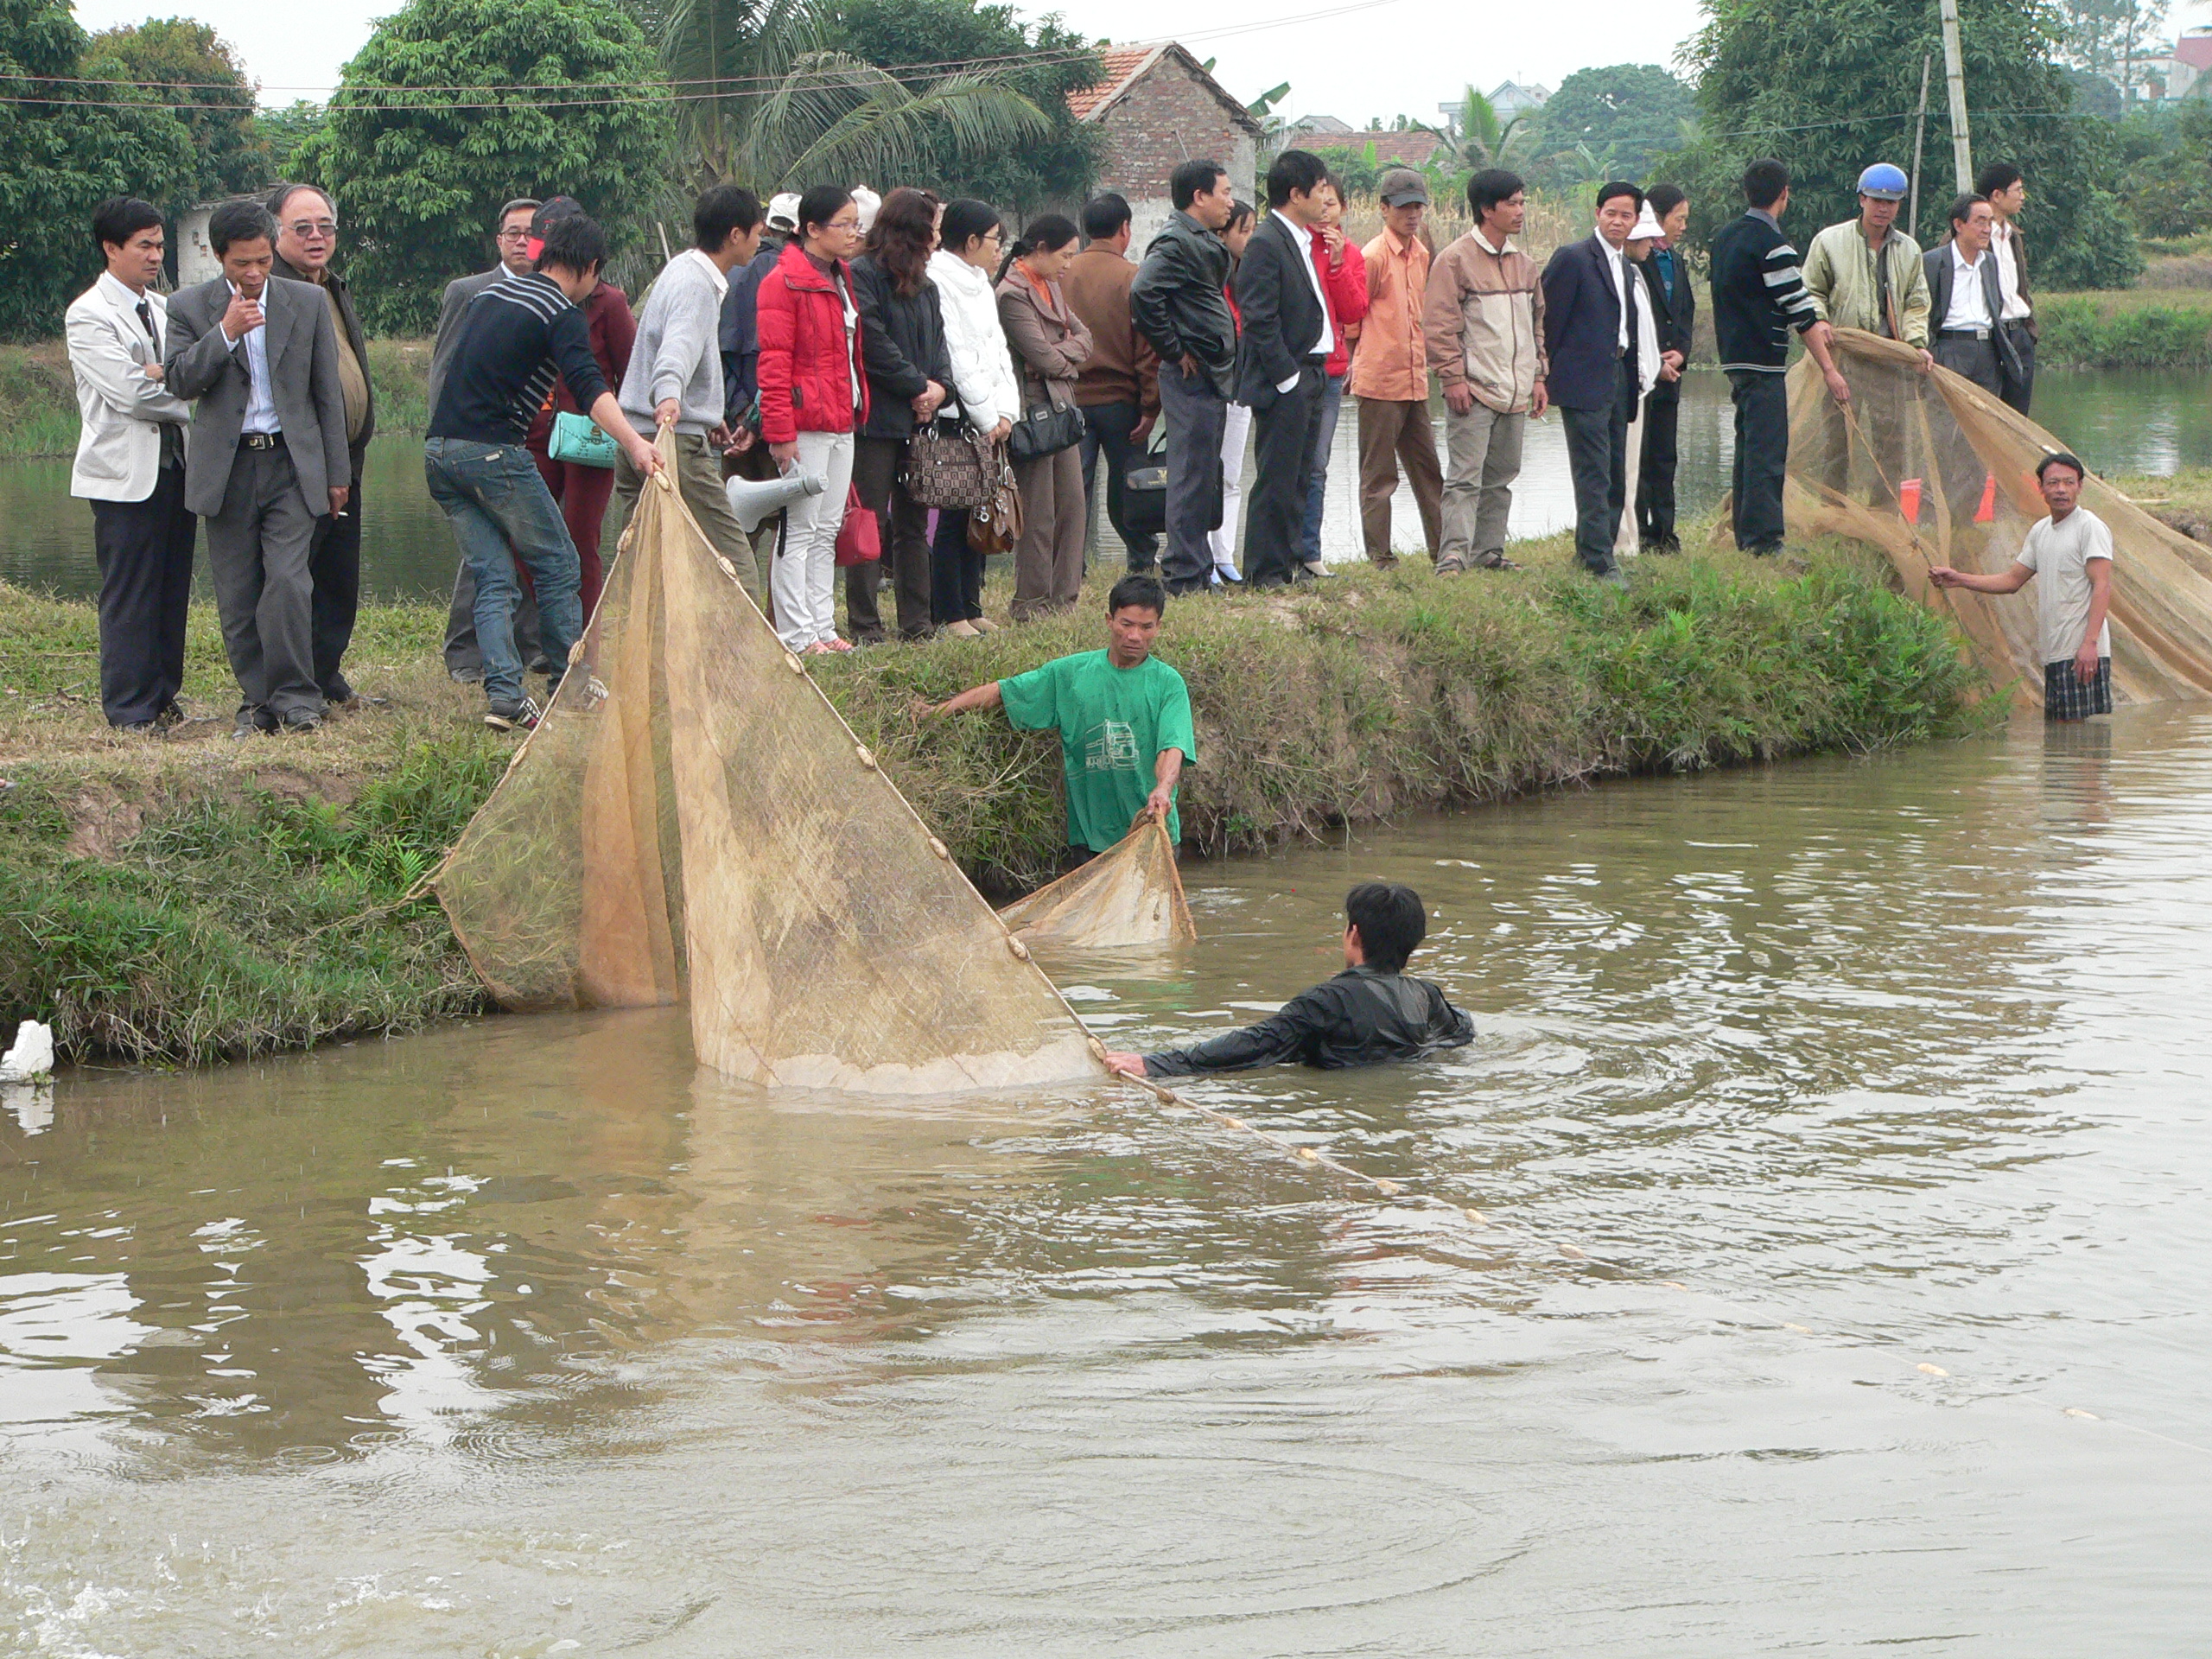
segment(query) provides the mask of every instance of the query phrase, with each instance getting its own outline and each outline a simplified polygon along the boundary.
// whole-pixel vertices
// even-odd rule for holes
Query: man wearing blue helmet
[[[1921,250],[1910,237],[1895,227],[1900,205],[1909,192],[1909,181],[1902,168],[1881,162],[1866,168],[1858,181],[1859,219],[1826,227],[1811,239],[1803,267],[1804,283],[1820,315],[1836,327],[1855,328],[1917,347],[1923,372],[1934,365],[1929,346],[1929,296]]]

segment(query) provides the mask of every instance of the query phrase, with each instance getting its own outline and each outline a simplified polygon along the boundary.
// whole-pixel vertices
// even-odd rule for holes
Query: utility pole
[[[1932,57],[1932,54],[1924,54],[1916,126],[1907,233],[1916,238],[1918,235],[1918,207],[1924,143],[1924,133]]]
[[[1946,61],[1949,118],[1952,130],[1956,190],[1962,195],[1971,190],[1973,179],[1971,142],[1963,75],[1957,0],[1939,0],[1943,48]]]

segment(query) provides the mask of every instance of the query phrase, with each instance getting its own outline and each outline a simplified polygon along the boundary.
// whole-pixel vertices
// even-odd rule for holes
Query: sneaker
[[[534,729],[542,715],[540,707],[535,700],[526,696],[512,701],[493,701],[484,716],[485,723],[495,730],[503,731]]]

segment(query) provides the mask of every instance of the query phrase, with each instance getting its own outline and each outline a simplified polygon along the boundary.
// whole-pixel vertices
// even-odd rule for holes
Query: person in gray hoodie
[[[683,501],[717,551],[734,566],[747,594],[765,609],[767,587],[750,541],[730,507],[723,488],[721,454],[736,440],[728,428],[718,329],[730,271],[750,260],[759,245],[762,222],[761,207],[751,190],[722,184],[700,196],[694,211],[695,246],[668,262],[647,294],[619,399],[638,429],[674,428],[675,477]],[[616,462],[616,486],[626,516],[634,510],[645,478],[623,454]]]

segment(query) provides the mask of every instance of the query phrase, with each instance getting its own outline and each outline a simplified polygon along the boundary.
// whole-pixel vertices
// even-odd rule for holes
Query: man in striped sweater
[[[1821,319],[1802,277],[1799,253],[1783,234],[1778,221],[1789,206],[1790,177],[1784,164],[1770,158],[1752,162],[1742,180],[1749,211],[1718,232],[1710,247],[1710,260],[1716,340],[1721,365],[1730,378],[1735,412],[1732,514],[1735,541],[1740,550],[1762,556],[1779,550],[1784,534],[1783,491],[1789,444],[1789,412],[1785,378],[1789,330],[1800,333],[1839,405],[1848,405],[1850,391],[1831,354],[1831,326]]]

